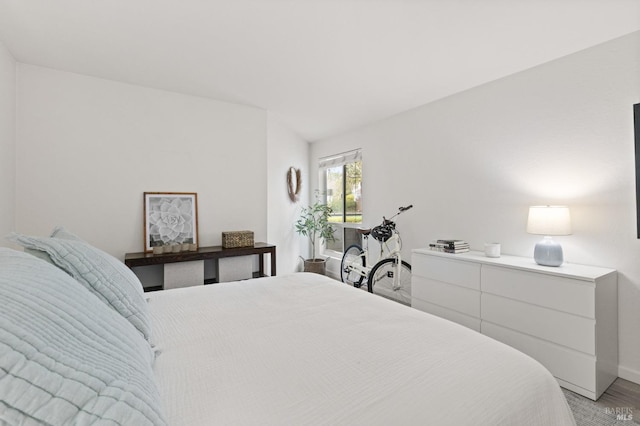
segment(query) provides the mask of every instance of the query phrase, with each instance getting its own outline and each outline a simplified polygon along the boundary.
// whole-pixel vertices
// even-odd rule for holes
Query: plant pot
[[[308,272],[317,273],[325,276],[326,266],[326,259],[304,259],[304,272]]]

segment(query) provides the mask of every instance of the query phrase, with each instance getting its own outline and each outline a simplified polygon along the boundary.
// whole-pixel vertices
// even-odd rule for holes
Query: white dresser
[[[454,321],[505,343],[529,355],[547,367],[563,387],[595,400],[599,397],[616,378],[618,366],[617,299],[617,272],[611,269],[571,264],[565,264],[559,267],[538,266],[533,259],[506,255],[499,258],[489,258],[478,252],[449,254],[423,249],[417,249],[412,251],[412,307]]]

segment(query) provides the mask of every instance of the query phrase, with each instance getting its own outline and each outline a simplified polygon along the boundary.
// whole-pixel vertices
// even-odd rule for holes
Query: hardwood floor
[[[640,424],[640,385],[620,378],[618,378],[605,392],[596,402],[565,389],[563,391],[572,410],[576,421],[577,426],[603,426],[624,425],[628,426]]]
[[[640,385],[620,378],[618,378],[594,404],[603,407],[629,407],[633,409],[634,415],[634,421],[636,416],[639,417],[638,421],[640,422]]]

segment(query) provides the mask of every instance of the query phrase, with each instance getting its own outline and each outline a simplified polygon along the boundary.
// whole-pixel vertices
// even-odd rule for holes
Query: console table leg
[[[264,253],[259,255],[259,274],[261,277],[265,275],[264,270],[264,258],[265,254]]]
[[[271,262],[271,276],[276,276],[276,251],[275,246],[270,254]]]

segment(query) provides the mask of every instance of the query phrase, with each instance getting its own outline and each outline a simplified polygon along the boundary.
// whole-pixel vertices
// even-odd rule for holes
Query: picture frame
[[[145,252],[152,252],[154,247],[181,244],[194,244],[198,247],[198,232],[197,193],[185,192],[144,192],[144,242]]]

